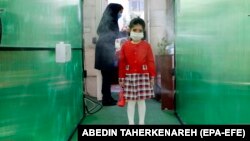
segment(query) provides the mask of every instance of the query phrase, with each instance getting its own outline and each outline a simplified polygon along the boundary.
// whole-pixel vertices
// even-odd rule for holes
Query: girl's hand
[[[124,80],[120,80],[119,83],[119,85],[123,88],[125,84]]]
[[[153,77],[152,79],[151,77],[150,82],[151,87],[154,87],[154,83],[155,81]]]

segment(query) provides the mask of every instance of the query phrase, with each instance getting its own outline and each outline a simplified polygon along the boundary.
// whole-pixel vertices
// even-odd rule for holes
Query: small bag
[[[119,94],[119,98],[117,104],[119,107],[124,107],[126,104],[126,102],[123,89],[122,89]]]

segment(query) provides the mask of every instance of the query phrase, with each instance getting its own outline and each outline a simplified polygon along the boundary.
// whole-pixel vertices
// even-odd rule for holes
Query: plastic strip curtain
[[[83,96],[82,92],[83,88],[82,79],[82,39],[81,2],[80,0],[0,0],[0,9],[5,9],[0,14],[3,26],[2,31],[2,44],[0,44],[0,140],[14,140],[19,141],[23,140],[36,141],[43,141],[47,140],[60,141],[67,140],[83,116]],[[71,45],[73,49],[71,61],[64,63],[56,63],[55,58],[55,46],[59,41],[63,41]]]
[[[249,45],[250,33],[250,19],[248,15],[250,14],[250,1],[246,0],[204,0],[200,1],[194,0],[176,0],[176,75],[176,89],[177,111],[184,123],[189,124],[239,124],[250,123],[250,113],[249,108],[250,104],[249,100],[250,96],[250,73],[249,56],[250,50]]]

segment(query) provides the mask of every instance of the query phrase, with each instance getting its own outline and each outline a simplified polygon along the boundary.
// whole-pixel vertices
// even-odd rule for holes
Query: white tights
[[[133,100],[128,100],[127,103],[128,101],[127,109],[127,113],[128,117],[129,125],[134,125],[134,118],[135,108],[136,102],[138,106],[139,120],[139,125],[144,125],[145,115],[146,111],[146,107],[145,100],[139,100],[137,101]]]

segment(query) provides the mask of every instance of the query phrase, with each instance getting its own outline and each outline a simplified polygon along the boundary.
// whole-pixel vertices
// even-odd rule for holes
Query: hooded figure
[[[102,103],[104,106],[108,106],[115,105],[117,101],[112,98],[111,93],[111,86],[114,76],[114,75],[118,73],[118,69],[116,65],[115,54],[115,41],[117,37],[118,39],[119,31],[118,20],[121,16],[123,9],[122,5],[118,4],[110,3],[105,10],[102,17],[97,30],[97,33],[99,37],[96,44],[95,55],[95,69],[97,69],[101,71],[102,77],[102,92],[103,96],[102,99]],[[118,82],[118,76],[117,78],[117,84]]]

